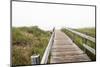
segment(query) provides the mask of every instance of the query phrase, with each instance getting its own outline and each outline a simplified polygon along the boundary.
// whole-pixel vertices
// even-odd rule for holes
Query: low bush
[[[49,31],[47,32],[48,31],[44,31],[40,29],[36,26],[32,26],[34,27],[13,27],[12,30],[12,61],[13,65],[24,65],[31,64],[31,60],[30,57],[34,54],[39,54],[40,56],[40,60],[42,58],[43,54],[48,43],[49,39],[51,35]]]

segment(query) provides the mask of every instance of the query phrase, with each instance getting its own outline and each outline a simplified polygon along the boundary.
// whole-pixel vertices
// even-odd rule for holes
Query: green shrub
[[[45,49],[46,48],[51,34],[49,33],[51,32],[44,31],[40,29],[36,26],[32,26],[34,27],[15,27],[17,28],[13,27],[12,30],[12,61],[13,65],[24,65],[31,64],[31,60],[30,57],[34,54],[39,54],[40,55],[40,59],[41,59],[44,53]]]

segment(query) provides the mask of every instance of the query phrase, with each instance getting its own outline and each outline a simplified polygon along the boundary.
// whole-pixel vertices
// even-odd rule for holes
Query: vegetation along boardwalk
[[[70,62],[74,62],[87,61],[91,61],[89,57],[77,46],[75,45],[77,44],[73,43],[73,41],[64,33],[59,30],[55,30],[55,36],[53,45],[51,49],[51,54],[50,63],[57,63]]]

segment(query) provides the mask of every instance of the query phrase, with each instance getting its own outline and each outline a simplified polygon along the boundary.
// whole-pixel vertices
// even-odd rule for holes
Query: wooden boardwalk
[[[58,30],[55,31],[55,36],[53,45],[51,49],[51,54],[50,63],[57,63],[70,62],[74,62],[87,61],[91,61],[87,55],[78,47],[77,47],[75,43],[73,43],[71,39],[65,34],[62,32]]]

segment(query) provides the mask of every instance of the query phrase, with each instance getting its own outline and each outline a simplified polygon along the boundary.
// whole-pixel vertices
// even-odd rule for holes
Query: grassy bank
[[[31,57],[30,59],[31,55],[35,54],[39,54],[40,56],[40,60],[42,58],[44,51],[48,43],[49,39],[51,35],[52,34],[48,31],[44,31],[40,29],[36,26],[32,26],[34,27],[13,27],[12,30],[12,63],[15,65],[24,65],[31,64]]]
[[[85,28],[73,29],[79,32],[83,33],[90,36],[95,37],[96,35],[95,28],[93,27],[89,28]]]
[[[61,29],[64,33],[68,35],[73,41],[75,44],[76,42],[76,45],[82,49],[82,50],[86,52],[89,57],[90,57],[92,61],[95,61],[96,60],[96,56],[94,55],[86,49],[83,47],[83,43],[85,43],[89,46],[95,49],[97,48],[95,46],[96,44],[88,40],[87,41],[83,38],[75,34],[74,34],[66,29],[64,28],[62,29]],[[87,35],[95,37],[95,28],[82,28],[84,29],[80,28],[82,29],[73,29],[75,30],[82,33],[87,33]],[[74,38],[73,39],[73,37],[74,37]]]

